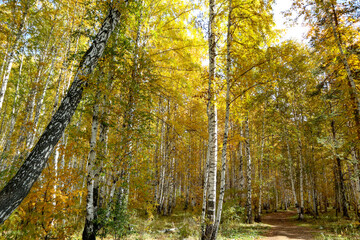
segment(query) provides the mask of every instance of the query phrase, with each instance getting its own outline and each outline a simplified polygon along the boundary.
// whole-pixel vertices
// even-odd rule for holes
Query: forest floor
[[[297,220],[297,213],[295,210],[274,212],[264,215],[262,219],[262,223],[271,228],[262,235],[264,237],[256,238],[263,240],[280,240],[293,239],[306,240],[310,239],[333,240],[347,240],[360,239],[360,226],[359,222],[355,220],[355,216],[351,216],[353,220],[345,219],[340,216],[336,216],[335,211],[332,209],[325,213],[323,213],[319,216],[315,218],[310,215],[306,215],[303,221]]]
[[[248,224],[242,223],[245,221],[240,216],[236,214],[236,209],[229,208],[224,211],[224,220],[220,226],[218,240],[235,240],[239,239],[246,240],[284,240],[289,239],[294,240],[298,239],[303,240],[313,239],[318,240],[347,240],[360,239],[360,223],[355,220],[355,214],[352,220],[347,220],[335,215],[335,210],[332,209],[316,218],[310,215],[306,215],[303,221],[297,221],[297,214],[296,210],[279,211],[264,214],[261,223]],[[147,216],[132,216],[130,220],[132,231],[128,235],[121,238],[128,240],[165,240],[169,239],[188,240],[198,240],[200,231],[199,222],[199,215],[192,212],[177,211],[170,216],[161,216],[157,215]],[[112,237],[103,239],[115,239]]]
[[[265,237],[260,239],[267,240],[276,240],[297,239],[302,240],[315,239],[315,236],[320,234],[319,230],[313,228],[297,225],[300,223],[294,217],[298,213],[295,211],[282,211],[280,212],[276,212],[266,215],[262,218],[262,222],[270,226],[271,227],[269,231],[265,233]]]

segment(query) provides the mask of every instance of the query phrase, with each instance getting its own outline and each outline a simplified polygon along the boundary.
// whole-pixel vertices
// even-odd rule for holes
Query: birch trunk
[[[132,154],[133,149],[132,144],[133,146],[133,139],[132,132],[134,117],[134,113],[136,109],[136,104],[135,100],[138,93],[138,78],[137,80],[138,72],[138,67],[139,45],[141,29],[142,11],[141,11],[139,16],[137,30],[136,29],[135,47],[133,55],[133,64],[130,83],[129,86],[129,91],[128,100],[126,108],[124,115],[124,120],[123,127],[126,133],[124,142],[125,144],[124,148],[125,152],[125,156],[127,156],[125,171],[124,176],[126,176],[126,180],[125,184],[121,188],[122,195],[120,206],[125,210],[127,209],[128,201],[130,177],[131,176],[130,169],[133,159],[133,152]]]
[[[292,156],[290,151],[290,147],[288,138],[286,138],[287,149],[288,159],[289,168],[289,172],[291,187],[292,194],[294,203],[297,208],[298,209],[299,209],[298,204],[297,197],[295,189],[295,183],[293,173],[293,165]],[[299,214],[299,211],[298,212]]]
[[[226,84],[227,88],[226,93],[226,108],[224,128],[223,146],[222,150],[221,163],[221,175],[220,190],[217,210],[215,224],[212,235],[212,239],[215,240],[217,237],[218,230],[220,223],[221,217],[226,185],[226,172],[227,152],[227,148],[229,129],[229,125],[230,103],[230,87],[231,65],[231,43],[232,39],[231,30],[232,21],[231,23],[232,11],[232,0],[229,0],[228,26],[227,27],[227,50],[226,73]]]
[[[215,103],[216,100],[215,95],[213,88],[215,77],[215,58],[216,54],[215,51],[216,47],[214,27],[215,10],[215,0],[209,0],[209,25],[208,29],[209,59],[209,75],[208,98],[207,110],[208,118],[208,124],[209,142],[208,146],[209,150],[209,180],[208,178],[209,189],[207,193],[207,204],[205,233],[202,235],[202,239],[205,240],[211,239],[212,235],[214,231],[216,203],[216,187],[217,159],[217,117]]]
[[[12,68],[12,66],[19,43],[21,37],[24,31],[25,26],[28,13],[29,6],[29,2],[27,2],[25,6],[25,7],[19,27],[15,37],[11,51],[7,59],[7,66],[5,70],[4,76],[2,80],[2,84],[0,88],[0,111],[1,111],[4,100],[5,95],[10,75]]]
[[[249,124],[248,115],[245,120],[245,139],[246,137],[245,144],[245,155],[247,163],[246,177],[247,181],[247,189],[246,208],[246,223],[251,224],[253,223],[252,202],[252,184],[251,186],[252,178],[252,164],[250,151],[250,147],[249,128]]]
[[[359,205],[360,197],[360,190],[359,171],[359,167],[358,160],[356,154],[355,149],[352,149],[352,158],[354,163],[353,164],[354,171],[353,174],[353,189],[355,201],[356,213],[358,219],[360,219],[360,209]]]
[[[262,204],[262,168],[264,152],[265,138],[264,134],[265,126],[265,115],[266,105],[265,103],[264,109],[262,125],[261,142],[261,149],[258,169],[259,181],[259,198],[258,207],[258,211],[256,219],[257,222],[261,222]]]
[[[105,176],[101,176],[101,173],[104,173],[104,163],[107,157],[108,132],[108,120],[107,116],[108,114],[107,110],[108,106],[107,96],[104,94],[102,105],[101,119],[99,125],[100,123],[99,136],[99,151],[97,156],[97,160],[100,164],[100,168],[97,172],[98,175],[94,177],[99,178],[99,186],[94,187],[99,189],[99,201],[98,208],[104,208],[105,206],[106,193],[105,192],[105,183],[106,181]],[[97,231],[98,229],[99,231],[102,226],[103,225],[99,225]]]
[[[97,190],[95,186],[98,179],[95,178],[96,173],[99,166],[95,163],[96,155],[96,145],[97,137],[99,122],[99,103],[98,103],[100,96],[99,90],[96,94],[95,99],[92,122],[90,142],[90,150],[88,158],[88,164],[87,171],[88,169],[87,182],[87,187],[86,210],[86,215],[85,224],[82,236],[82,240],[95,240],[96,236],[97,226],[96,227],[97,213],[98,195]]]
[[[201,220],[202,236],[206,235],[205,234],[205,219],[206,213],[207,195],[208,185],[209,169],[209,165],[210,149],[211,148],[207,147],[207,151],[205,163],[204,170],[204,177],[203,192],[202,211]],[[210,143],[210,138],[209,141]]]
[[[343,213],[343,217],[348,218],[350,218],[348,211],[348,209],[346,197],[346,192],[345,187],[343,174],[342,169],[341,160],[339,155],[337,152],[337,145],[338,145],[336,137],[335,123],[333,119],[331,122],[331,126],[333,142],[333,151],[336,163],[336,169],[339,182],[339,190],[341,202],[341,206]]]
[[[325,194],[323,200],[324,198],[324,210],[326,214],[328,210],[328,201],[327,194]],[[325,171],[323,171],[323,179],[325,179],[325,193],[329,192],[327,190],[328,183],[327,178]]]
[[[44,87],[42,92],[37,101],[37,104],[35,110],[35,115],[33,125],[33,132],[32,136],[30,140],[29,146],[30,150],[33,146],[37,133],[38,129],[38,125],[41,113],[41,110],[43,106],[45,95],[47,91],[50,81],[51,77],[55,62],[56,57],[57,53],[56,55],[57,50],[56,49],[55,55],[52,60],[50,68],[47,79],[46,79]]]
[[[338,47],[340,54],[341,59],[345,68],[347,74],[350,96],[350,97],[354,105],[354,116],[357,129],[358,138],[360,138],[360,102],[357,88],[348,62],[347,57],[343,50],[340,34],[337,30],[338,26],[338,19],[334,4],[331,4],[332,14],[327,10],[326,10],[328,14],[331,19],[331,22],[334,38]]]
[[[154,200],[156,204],[158,204],[159,194],[159,182],[160,184],[159,175],[159,159],[160,153],[159,155],[160,147],[159,145],[161,144],[158,140],[155,145],[154,156],[155,175],[154,192]],[[157,117],[155,131],[155,136],[158,137],[159,135],[159,131],[160,119],[158,118]],[[159,103],[158,107],[159,111],[159,116],[161,113],[160,114],[161,104],[161,96],[159,99]],[[161,142],[161,139],[160,140]]]
[[[239,163],[239,182],[240,198],[239,205],[241,206],[243,198],[244,186],[245,185],[244,181],[243,158],[243,145],[242,141],[239,141],[238,157]],[[240,127],[240,136],[243,137],[243,129],[241,124]]]
[[[18,80],[16,86],[14,99],[12,109],[12,115],[11,115],[9,131],[6,138],[5,143],[5,144],[2,156],[4,156],[4,154],[10,150],[11,144],[11,137],[14,131],[15,124],[16,122],[17,112],[16,110],[18,97],[19,87],[19,83],[21,80],[22,69],[23,63],[24,55],[22,55],[20,63]]]
[[[0,77],[2,80],[3,74],[7,60],[7,57],[9,53],[10,49],[9,50],[10,46],[9,45],[11,44],[7,43],[4,51],[4,58],[1,66],[0,73]]]
[[[34,115],[34,109],[37,111],[35,117],[39,117],[41,108],[37,109],[35,105],[39,103],[39,102],[36,96],[38,95],[40,80],[42,76],[48,71],[52,72],[53,68],[53,64],[57,57],[52,58],[51,68],[44,70],[46,60],[50,54],[51,55],[52,50],[49,49],[49,45],[51,38],[53,34],[54,28],[52,27],[49,32],[47,40],[44,48],[45,50],[39,57],[36,77],[32,83],[31,89],[29,95],[29,100],[27,103],[26,110],[27,116],[26,120],[26,124],[31,123],[31,128],[27,129],[26,144],[26,149],[31,149],[34,143],[36,130],[35,119],[33,121]],[[46,93],[48,82],[43,86]],[[25,151],[24,157],[27,155],[28,151]],[[51,79],[47,78],[47,81]],[[41,93],[40,96],[41,99]]]
[[[275,170],[274,183],[275,199],[275,206],[274,211],[277,212],[278,208],[278,194],[277,181],[276,177],[277,175],[276,171],[278,170]]]
[[[312,185],[313,207],[314,215],[316,218],[319,214],[318,207],[318,199],[317,186],[316,182],[317,178],[317,173],[314,165],[316,160],[315,158],[314,147],[312,144],[311,148],[312,154],[312,158],[313,168],[311,180],[312,180]]]
[[[0,192],[0,223],[3,223],[19,205],[27,195],[44,168],[52,151],[62,135],[82,97],[83,88],[89,75],[95,67],[98,60],[102,55],[108,40],[115,27],[119,23],[120,13],[116,8],[111,8],[109,13],[102,25],[90,48],[85,54],[75,76],[75,78],[65,97],[35,146],[17,173]]]
[[[303,166],[302,149],[302,145],[301,138],[299,135],[298,139],[298,143],[299,165],[299,169],[300,175],[299,175],[300,193],[300,197],[299,214],[298,219],[301,220],[305,219],[304,218],[304,188],[303,184],[304,178]]]
[[[18,159],[22,157],[27,157],[29,151],[32,147],[33,142],[34,138],[34,133],[35,129],[32,123],[33,119],[33,115],[36,97],[39,86],[39,82],[44,69],[44,65],[45,60],[48,55],[48,48],[51,37],[52,36],[53,28],[52,28],[49,34],[44,48],[46,50],[40,56],[38,60],[37,70],[35,78],[32,81],[30,86],[31,88],[28,95],[26,103],[25,112],[26,114],[21,127],[19,137],[17,141],[16,153],[14,157],[13,162],[17,162]],[[25,141],[25,149],[23,147]]]

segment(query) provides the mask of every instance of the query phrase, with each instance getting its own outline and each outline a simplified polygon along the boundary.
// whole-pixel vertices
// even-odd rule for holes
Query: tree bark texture
[[[90,142],[90,150],[88,158],[88,164],[87,187],[86,210],[86,215],[85,224],[82,236],[83,240],[96,240],[96,233],[97,229],[96,224],[97,217],[98,195],[98,190],[97,188],[99,179],[95,177],[97,175],[98,167],[95,162],[96,156],[96,145],[97,135],[99,123],[99,102],[100,94],[99,89],[96,94],[93,112],[93,117],[92,122]]]
[[[202,239],[206,240],[211,239],[214,229],[216,209],[216,184],[217,176],[216,178],[217,168],[217,119],[215,103],[215,93],[213,89],[214,82],[215,78],[215,58],[216,54],[215,51],[216,47],[214,27],[215,9],[215,0],[209,0],[209,25],[208,30],[209,58],[209,76],[208,99],[207,111],[208,117],[208,122],[209,144],[208,143],[209,151],[209,177],[208,181],[209,187],[207,194],[207,200],[206,223],[205,232],[202,236]]]
[[[262,169],[264,153],[265,139],[264,130],[265,132],[265,115],[266,103],[264,107],[262,126],[261,137],[261,146],[259,162],[258,170],[259,182],[259,195],[258,208],[258,212],[256,217],[256,221],[259,222],[261,222],[262,204],[262,176]]]
[[[244,180],[243,165],[244,167],[243,160],[243,142],[241,141],[239,141],[238,157],[239,165],[239,185],[240,197],[240,201],[239,205],[243,204],[242,203],[243,197],[244,184]],[[240,127],[240,136],[243,137],[243,128],[241,124]]]
[[[292,195],[293,197],[294,204],[298,209],[298,202],[295,187],[295,180],[293,174],[293,164],[292,157],[290,149],[289,141],[287,137],[286,139],[287,151],[288,158],[289,170],[289,174],[291,186]]]
[[[249,124],[248,115],[245,120],[245,139],[246,137],[245,144],[245,155],[247,163],[246,177],[247,181],[247,189],[246,208],[246,221],[249,225],[253,223],[252,204],[252,184],[251,186],[252,178],[252,163],[250,151],[250,147],[249,128]]]
[[[229,131],[229,126],[230,104],[230,87],[231,65],[231,43],[232,39],[231,34],[231,24],[232,4],[232,0],[229,0],[228,26],[227,27],[227,50],[226,73],[226,84],[227,88],[226,93],[226,108],[224,128],[223,146],[222,150],[221,161],[221,171],[220,190],[217,210],[215,224],[213,231],[212,238],[214,240],[216,239],[220,223],[221,217],[226,185],[226,173],[227,151],[227,147]]]
[[[298,138],[298,145],[299,163],[299,173],[300,193],[300,197],[299,214],[298,219],[301,220],[305,219],[304,218],[304,183],[303,185],[304,177],[304,171],[302,151],[302,143],[300,135]]]

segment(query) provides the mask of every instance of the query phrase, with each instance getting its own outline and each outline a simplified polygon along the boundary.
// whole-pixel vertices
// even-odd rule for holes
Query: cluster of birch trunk
[[[66,7],[42,5],[30,0],[12,1],[2,7],[13,14],[14,20],[9,20],[9,34],[6,40],[1,39],[0,140],[0,176],[2,189],[0,193],[0,221],[5,229],[4,234],[14,231],[37,238],[66,237],[81,232],[83,239],[94,239],[101,233],[116,234],[127,213],[136,210],[150,216],[156,214],[169,216],[176,211],[201,211],[199,225],[201,239],[217,239],[224,205],[229,203],[243,210],[242,217],[247,224],[260,221],[263,212],[283,209],[296,208],[300,220],[307,214],[316,216],[333,208],[340,215],[349,219],[352,209],[360,219],[360,184],[358,160],[359,156],[360,108],[357,83],[340,35],[335,5],[323,11],[330,20],[327,30],[332,34],[340,61],[336,64],[343,69],[342,84],[336,84],[337,77],[315,67],[317,59],[301,44],[291,42],[268,46],[272,42],[263,36],[270,28],[252,36],[247,36],[239,21],[242,6],[247,6],[251,1],[228,0],[222,14],[217,15],[220,3],[209,0],[207,27],[183,26],[188,18],[194,17],[191,6],[173,5],[164,0],[159,3],[148,1],[110,1],[99,9],[75,3]],[[245,41],[249,39],[263,39],[254,41],[255,48]],[[218,23],[225,14],[226,28]],[[207,43],[208,52],[202,55],[201,50]],[[208,67],[201,63],[204,57],[208,58]],[[87,19],[94,12],[99,16],[94,19]],[[260,29],[254,20],[253,32]],[[340,88],[344,93],[336,98]],[[163,13],[153,12],[156,7]],[[47,24],[39,25],[42,18]],[[253,1],[266,5],[263,1]]]

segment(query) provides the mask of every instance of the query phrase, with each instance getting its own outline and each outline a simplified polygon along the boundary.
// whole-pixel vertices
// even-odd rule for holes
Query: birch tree
[[[225,192],[226,178],[227,149],[229,129],[230,107],[230,88],[231,66],[231,47],[232,35],[231,31],[232,23],[232,12],[233,8],[232,4],[232,0],[229,0],[228,20],[227,27],[227,39],[226,44],[227,42],[226,69],[226,104],[225,117],[224,128],[223,145],[221,159],[221,170],[220,191],[214,229],[212,235],[212,239],[216,240],[221,218],[223,204]]]
[[[47,126],[37,143],[16,174],[0,192],[0,223],[3,223],[18,206],[22,202],[41,173],[52,151],[64,132],[65,128],[69,123],[81,99],[83,91],[88,77],[96,66],[97,62],[102,55],[108,40],[111,34],[114,30],[119,21],[120,13],[113,5],[109,12],[91,46],[85,54],[82,61],[79,66],[73,82],[58,109]]]
[[[22,37],[28,17],[30,5],[30,1],[26,1],[24,9],[21,17],[20,24],[15,35],[15,38],[10,49],[11,49],[9,55],[6,59],[7,64],[3,78],[0,90],[0,111],[1,111],[4,100],[6,90],[12,68],[12,65],[15,58],[16,52],[20,43],[20,38]]]
[[[94,102],[92,123],[90,141],[90,149],[88,159],[88,163],[87,170],[88,168],[87,184],[86,211],[86,215],[85,224],[82,236],[82,240],[95,240],[96,238],[97,227],[98,203],[98,185],[99,180],[98,176],[99,166],[95,163],[96,155],[96,148],[97,136],[99,124],[99,106],[100,92],[101,91],[97,90]]]
[[[252,202],[252,162],[250,150],[250,141],[249,136],[250,138],[249,131],[249,121],[248,116],[246,116],[245,121],[245,133],[244,137],[246,138],[245,143],[245,156],[247,164],[246,175],[247,184],[246,205],[245,204],[246,212],[246,221],[249,225],[253,223]]]
[[[215,101],[216,98],[213,85],[215,80],[215,58],[216,54],[215,49],[216,49],[215,32],[214,20],[215,20],[215,0],[209,0],[209,17],[208,34],[209,56],[209,71],[208,94],[207,112],[208,118],[208,126],[209,140],[208,144],[209,152],[208,187],[206,209],[205,228],[202,234],[202,240],[208,240],[212,239],[212,235],[215,229],[216,201],[217,159],[217,117]]]

